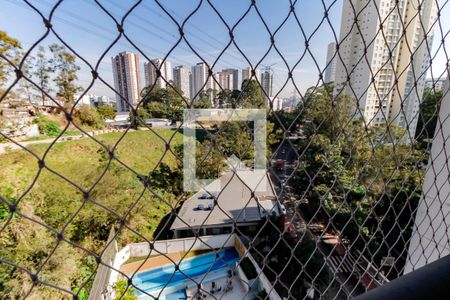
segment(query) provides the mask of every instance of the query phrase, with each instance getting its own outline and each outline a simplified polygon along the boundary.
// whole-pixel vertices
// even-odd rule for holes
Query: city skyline
[[[92,10],[92,5],[86,1],[75,2],[65,1],[56,11],[52,23],[55,30],[71,45],[75,45],[79,54],[93,65],[116,37],[116,27],[109,17],[98,10]],[[137,16],[126,23],[125,31],[136,38],[132,41],[142,50],[141,62],[153,57],[164,57],[179,38],[178,30],[164,12],[153,3],[145,3],[132,13]],[[289,82],[280,93],[280,88],[288,78],[288,71],[283,60],[274,48],[270,46],[270,38],[253,10],[234,32],[235,40],[245,55],[249,57],[252,65],[259,63],[258,68],[274,63],[273,96],[289,97],[295,87]],[[229,40],[229,36],[215,14],[204,4],[201,9],[186,23],[186,35],[192,47],[208,64],[212,65]],[[322,25],[309,41],[311,54],[305,55],[292,73],[295,85],[302,94],[310,87],[319,84],[319,73],[324,71],[326,64],[326,44],[337,41],[330,28]],[[42,22],[26,4],[7,0],[5,4],[7,8],[16,10],[15,17],[1,14],[0,25],[11,35],[22,41],[24,48],[30,47],[35,41],[35,37],[44,34],[38,30]],[[300,31],[291,16],[275,37],[277,48],[290,67],[294,66],[305,49],[304,39],[290,40],[291,35]],[[306,37],[310,36],[323,17],[323,12],[312,9],[315,3],[302,3],[296,5],[296,12],[302,21]],[[250,64],[232,44],[219,59],[213,68],[214,73],[227,68],[242,69]],[[183,40],[167,58],[175,65],[184,65],[201,60]],[[265,2],[261,7],[261,14],[272,17],[267,21],[272,33],[278,27],[289,11],[277,9],[276,3]],[[229,5],[214,3],[231,22],[236,22],[248,6],[244,3],[234,2]],[[334,28],[339,28],[342,9],[342,0],[336,2],[326,1],[326,5],[330,7],[328,14]],[[176,21],[181,21],[192,8],[192,4],[184,3],[178,6],[170,1],[167,8],[176,13]],[[107,53],[107,57],[123,51],[137,51],[134,47],[122,37]],[[120,4],[109,2],[107,7],[115,17],[121,17],[131,5],[131,1],[125,1]],[[104,58],[99,65],[99,72],[109,85],[114,86],[109,60]],[[433,61],[433,77],[440,78],[446,63],[445,55],[439,54]],[[80,83],[85,87],[91,82],[91,73],[84,63],[80,63]],[[111,96],[115,94],[106,85],[96,82],[90,92]],[[45,13],[53,6],[43,0],[35,5]],[[58,42],[54,35],[49,35],[41,44]],[[76,14],[77,9],[72,9],[75,5],[85,8],[86,14]],[[21,30],[25,19],[36,26],[29,26],[27,31]],[[435,38],[432,50],[432,56],[437,50],[440,38]],[[444,25],[450,21],[444,18],[441,21]],[[270,48],[269,55],[264,58],[264,54]],[[450,9],[446,5],[442,14]],[[312,58],[311,53],[317,61],[318,67]],[[438,31],[436,36],[446,35]],[[153,22],[147,19],[151,14]],[[143,69],[140,77],[144,78]],[[427,78],[432,75],[429,71]]]

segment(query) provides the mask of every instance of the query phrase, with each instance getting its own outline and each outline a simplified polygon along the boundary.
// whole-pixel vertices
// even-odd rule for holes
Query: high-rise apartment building
[[[272,71],[270,67],[266,67],[262,73],[261,76],[261,80],[260,82],[262,87],[264,91],[265,96],[264,94],[266,100],[271,97],[272,97],[273,83],[273,75]]]
[[[445,79],[441,78],[439,79],[427,78],[425,81],[425,87],[432,89],[434,88],[435,91],[442,90],[443,90],[445,82]]]
[[[116,94],[116,107],[118,112],[124,112],[129,111],[139,103],[141,88],[139,62],[139,55],[131,52],[122,52],[112,58],[112,63],[114,83]]]
[[[334,82],[335,80],[336,68],[338,57],[337,59],[336,50],[336,43],[333,42],[328,44],[327,50],[326,67],[324,77],[324,81],[325,83]]]
[[[336,88],[335,93],[343,92],[357,99],[363,116],[368,124],[379,125],[387,121],[409,130],[410,136],[414,136],[418,118],[419,107],[424,87],[426,70],[429,63],[429,54],[427,48],[431,46],[433,35],[433,25],[437,16],[436,1],[432,0],[366,0],[356,1],[344,0],[340,33],[340,40],[339,53],[342,60],[338,58],[336,73]],[[356,19],[359,26],[354,26]]]
[[[185,66],[179,65],[181,66],[176,66],[173,71],[173,75],[174,85],[179,88],[182,92],[184,97],[190,99],[191,97],[190,91],[191,81],[191,73],[189,68]]]
[[[172,72],[171,63],[166,59],[163,63],[163,59],[154,59],[149,62],[145,62],[144,65],[145,84],[148,86],[154,85],[161,88],[167,88],[167,81],[173,81],[173,76]],[[160,76],[157,76],[157,72],[158,68],[160,72]]]
[[[218,72],[216,75],[216,78],[219,84],[218,89],[228,90],[232,90],[235,89],[234,84],[234,74],[232,73],[227,72],[223,70],[222,72]]]
[[[242,70],[242,83],[245,80],[252,78],[254,80],[260,80],[260,72],[257,68],[255,71],[255,76],[252,77],[252,69],[251,67],[247,67],[243,69]]]
[[[240,89],[239,82],[239,70],[237,69],[227,68],[229,69],[225,69],[221,71],[224,72],[230,75],[232,75],[232,88],[230,84],[230,90],[236,89]]]
[[[214,93],[213,93],[216,89],[216,85],[212,75],[208,77],[209,69],[208,65],[202,62],[201,62],[196,64],[196,65],[192,67],[191,86],[191,97],[196,99],[200,99],[199,98],[200,93],[204,92],[208,93],[209,98],[212,100]]]

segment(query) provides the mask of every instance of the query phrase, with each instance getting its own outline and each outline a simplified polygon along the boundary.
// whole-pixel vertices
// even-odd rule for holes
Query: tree
[[[182,93],[178,87],[172,87],[162,88],[155,86],[148,86],[141,92],[143,107],[149,111],[150,117],[165,118],[170,118],[173,120],[179,119],[180,115],[180,111],[185,107],[183,98],[181,97]]]
[[[17,62],[18,54],[18,50],[22,47],[19,41],[11,37],[4,31],[0,31],[0,55],[1,55],[14,62]],[[0,88],[2,88],[7,81],[8,74],[10,73],[12,69],[9,65],[10,64],[3,59],[0,59]]]
[[[434,91],[429,88],[425,88],[422,102],[420,106],[419,118],[416,129],[416,140],[423,143],[425,139],[433,139],[435,130],[437,124],[438,116],[439,112],[440,102],[443,96],[443,91],[441,90]]]
[[[42,105],[45,105],[46,94],[50,93],[52,90],[50,83],[51,74],[54,72],[53,60],[46,57],[46,52],[44,46],[39,46],[37,55],[35,60],[33,64],[33,70],[31,74],[37,79],[37,83],[40,89],[40,96],[42,100]]]
[[[104,105],[97,107],[97,111],[100,116],[101,119],[104,120],[108,119],[109,120],[114,120],[116,116],[116,112],[112,107],[108,106],[102,106]]]
[[[226,108],[228,107],[235,108],[239,107],[241,103],[237,103],[241,93],[239,90],[234,90],[224,89],[226,90],[222,90],[216,95],[215,100],[216,106],[220,107],[221,108]]]
[[[193,108],[198,109],[208,109],[212,107],[210,99],[206,97],[202,97],[201,99],[194,102],[193,104]]]
[[[138,108],[136,111],[137,115],[136,117],[133,111],[130,111],[129,116],[130,124],[131,128],[136,129],[142,124],[150,117],[149,111],[147,109],[143,108]]]
[[[303,113],[300,117],[300,125],[304,128],[305,138],[298,143],[298,152],[302,154],[302,167],[296,171],[292,185],[296,193],[309,199],[308,210],[324,222],[331,222],[328,216],[333,216],[332,223],[334,228],[340,231],[341,235],[350,239],[356,248],[379,259],[395,252],[399,262],[404,261],[404,249],[412,231],[412,216],[420,196],[421,179],[424,171],[422,167],[426,162],[426,155],[413,144],[404,144],[402,137],[406,132],[391,123],[380,126],[365,127],[362,120],[357,118],[352,99],[345,95],[334,97],[330,86],[326,85],[308,90],[305,96]],[[384,217],[380,228],[379,217]]]
[[[253,131],[251,127],[247,128],[247,126],[252,125],[245,122],[230,121],[223,124],[220,127],[216,126],[218,133],[217,139],[217,143],[218,147],[225,156],[225,158],[229,157],[234,154],[242,161],[246,160],[248,161],[253,159],[254,153],[251,131]]]
[[[241,93],[241,101],[243,108],[267,108],[265,103],[263,90],[256,80],[251,80],[247,79],[242,82]]]
[[[76,114],[77,118],[80,120],[81,124],[94,128],[99,128],[103,127],[103,123],[101,119],[100,115],[95,108],[87,104],[82,104],[79,108]]]
[[[76,57],[72,54],[62,45],[53,44],[49,46],[50,50],[53,55],[53,70],[59,72],[54,79],[54,81],[58,89],[57,92],[57,96],[61,98],[66,104],[72,105],[75,100],[75,94],[82,90],[80,86],[76,85],[75,81],[78,80],[77,71],[81,68],[75,64]]]

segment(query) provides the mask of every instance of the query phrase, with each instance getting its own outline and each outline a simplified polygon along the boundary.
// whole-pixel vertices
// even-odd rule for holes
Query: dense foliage
[[[25,267],[34,273],[42,267],[39,273],[40,279],[76,292],[83,285],[80,295],[88,292],[92,283],[96,266],[95,258],[84,251],[65,242],[59,242],[55,233],[20,215],[23,214],[39,222],[44,222],[56,230],[63,233],[64,238],[82,246],[86,249],[99,253],[104,245],[112,226],[120,228],[118,216],[124,216],[128,225],[141,233],[142,237],[137,235],[126,229],[121,230],[118,238],[121,245],[131,242],[142,242],[144,237],[151,240],[161,220],[171,209],[168,204],[175,201],[174,193],[155,187],[145,191],[139,178],[116,161],[109,162],[109,155],[98,143],[88,139],[55,144],[46,156],[45,165],[86,189],[90,187],[96,182],[107,167],[108,169],[96,187],[91,191],[89,200],[85,202],[79,190],[48,170],[42,170],[31,190],[25,197],[21,197],[38,173],[38,163],[34,157],[23,151],[13,152],[1,155],[0,164],[0,195],[12,204],[18,201],[18,213],[11,214],[4,202],[0,207],[0,227],[4,226],[5,222],[9,222],[0,236],[0,257]],[[165,145],[156,135],[148,131],[128,132],[115,149],[115,156],[140,174],[148,174],[153,170],[164,153]],[[6,264],[0,264],[0,299],[22,299],[32,286],[32,281],[26,273]],[[71,299],[68,294],[59,293],[53,289],[43,286],[35,286],[29,299]],[[120,139],[121,132],[97,136],[103,143],[111,147]],[[163,160],[166,166],[173,168],[176,159],[168,153]],[[39,155],[43,154],[48,144],[30,146],[32,150]],[[156,131],[167,140],[173,135],[173,131],[161,129]],[[172,147],[180,143],[182,137],[177,133],[172,141]],[[113,214],[95,204],[94,201],[105,206],[118,214]],[[154,193],[162,197],[162,202]]]
[[[114,120],[116,116],[116,112],[114,108],[110,106],[100,105],[102,106],[97,107],[97,111],[103,121],[106,120]]]
[[[436,126],[438,121],[438,117],[440,105],[440,102],[443,96],[443,90],[437,90],[435,91],[429,88],[425,88],[423,98],[421,103],[418,121],[416,129],[416,138],[420,144],[421,143],[422,147],[426,148],[428,142],[427,140],[433,139]]]
[[[317,211],[316,218],[329,225],[327,229],[339,232],[350,240],[353,246],[362,251],[368,256],[379,260],[384,256],[394,256],[400,260],[397,266],[401,267],[414,220],[413,216],[421,193],[421,180],[423,173],[423,166],[426,162],[426,156],[415,143],[407,144],[403,142],[406,133],[394,125],[375,127],[365,127],[362,119],[354,118],[355,108],[352,98],[345,96],[333,97],[332,86],[327,85],[314,90],[310,90],[302,107],[302,117],[298,124],[305,136],[297,143],[298,153],[305,153],[301,160],[302,164],[296,171],[292,184],[297,194],[309,201],[308,209],[312,216]],[[393,273],[401,271],[397,268]]]
[[[87,104],[82,104],[78,109],[76,112],[76,116],[78,120],[79,120],[81,125],[84,125],[88,127],[98,129],[98,128],[102,128],[104,125],[103,120],[100,114],[95,107],[92,106]]]

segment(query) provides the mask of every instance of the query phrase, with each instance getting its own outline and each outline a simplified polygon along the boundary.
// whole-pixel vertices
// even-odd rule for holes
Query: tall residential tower
[[[208,97],[212,100],[214,96],[216,88],[216,84],[213,78],[213,75],[209,76],[209,68],[207,64],[201,62],[196,64],[196,65],[192,67],[191,75],[191,97],[196,99],[200,99],[200,94],[203,92],[207,93]]]
[[[409,130],[410,136],[414,137],[429,58],[428,47],[431,47],[433,35],[433,25],[437,16],[436,0],[364,0],[356,1],[344,0],[340,33],[339,55],[343,59],[338,59],[336,73],[336,88],[335,93],[343,92],[358,100],[362,115],[368,124],[375,125],[380,125],[387,121]],[[356,19],[359,26],[355,26]]]
[[[179,65],[181,66],[177,66],[173,69],[174,81],[174,85],[180,89],[183,93],[183,97],[190,99],[191,97],[191,92],[190,88],[191,84],[191,73],[189,68],[185,66]]]
[[[112,62],[113,74],[115,90],[117,91],[116,96],[116,107],[118,112],[125,112],[131,110],[131,106],[136,107],[139,101],[141,89],[139,62],[139,55],[129,52],[122,52],[112,58]]]
[[[243,69],[242,70],[242,81],[250,79],[250,78],[254,80],[260,80],[260,72],[257,68],[255,71],[255,76],[252,77],[252,69],[251,67],[247,67]]]
[[[163,88],[167,88],[167,82],[173,80],[171,64],[167,59],[163,63],[163,59],[154,59],[149,62],[144,62],[144,68],[145,82],[146,86],[150,86],[154,84],[158,87]],[[158,78],[157,73],[158,69],[160,71],[160,75]]]
[[[270,98],[272,97],[273,81],[273,75],[272,71],[270,67],[266,67],[262,73],[261,76],[261,80],[260,82],[262,87],[264,91],[264,94],[266,101]]]

